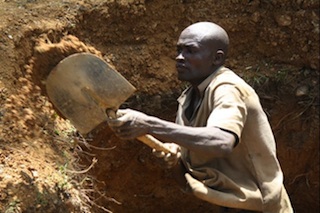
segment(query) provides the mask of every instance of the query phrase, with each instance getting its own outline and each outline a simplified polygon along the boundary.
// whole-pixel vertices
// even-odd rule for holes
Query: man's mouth
[[[176,64],[176,68],[178,72],[181,72],[187,70],[187,67],[183,64]]]

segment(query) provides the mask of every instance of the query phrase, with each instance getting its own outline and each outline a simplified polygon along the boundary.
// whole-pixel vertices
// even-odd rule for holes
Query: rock
[[[35,170],[31,170],[32,175],[34,179],[38,178],[39,176],[38,172]]]
[[[278,15],[280,16],[276,16],[275,18],[278,25],[283,27],[284,26],[290,26],[292,22],[292,20],[290,16],[288,15]]]
[[[301,85],[303,86],[299,86],[296,90],[295,95],[298,97],[300,97],[308,95],[309,89],[310,88],[306,85]]]
[[[254,23],[258,23],[260,20],[261,16],[259,12],[255,12],[251,15],[251,19]]]

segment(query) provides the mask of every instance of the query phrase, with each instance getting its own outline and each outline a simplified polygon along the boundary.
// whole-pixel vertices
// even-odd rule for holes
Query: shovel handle
[[[160,141],[151,135],[147,134],[148,135],[144,135],[137,138],[140,141],[149,146],[149,147],[158,151],[161,151],[165,153],[177,154],[177,153],[167,147]],[[111,109],[107,109],[106,112],[109,118],[113,118],[113,119],[117,118],[116,112],[115,111]]]
[[[147,134],[139,137],[137,139],[150,147],[158,151],[161,151],[165,153],[177,154],[177,153],[173,151],[164,145],[162,142],[155,138],[151,135]]]

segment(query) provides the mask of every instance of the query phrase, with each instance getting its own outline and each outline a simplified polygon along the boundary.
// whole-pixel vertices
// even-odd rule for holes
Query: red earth
[[[104,123],[84,138],[78,134],[74,127],[55,110],[46,95],[45,82],[48,73],[60,60],[73,53],[80,52],[90,52],[98,55],[114,66],[121,74],[137,88],[137,92],[124,103],[122,107],[130,107],[173,122],[177,106],[176,99],[187,84],[176,80],[175,65],[175,45],[180,32],[189,24],[199,21],[213,21],[224,27],[230,36],[231,48],[227,64],[257,90],[276,136],[278,155],[285,177],[285,184],[296,212],[319,212],[319,1],[290,0],[249,0],[245,1],[233,0],[220,1],[170,0],[163,1],[145,0],[58,0],[49,2],[44,0],[1,0],[0,5],[0,212],[210,212],[214,212],[215,207],[190,195],[183,194],[176,186],[171,173],[152,154],[150,148],[136,141],[121,141],[113,135]]]

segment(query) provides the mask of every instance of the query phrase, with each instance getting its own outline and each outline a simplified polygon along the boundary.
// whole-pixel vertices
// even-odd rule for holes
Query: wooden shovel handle
[[[177,153],[167,147],[160,141],[151,135],[147,134],[148,135],[144,135],[137,138],[140,141],[149,146],[149,147],[158,151],[161,151],[166,153],[177,154]],[[117,116],[114,110],[110,109],[107,109],[106,112],[109,118],[113,118],[113,119],[117,118]]]
[[[158,151],[161,151],[165,153],[177,154],[177,153],[173,151],[164,145],[162,142],[155,138],[151,135],[147,134],[139,137],[137,139],[150,147]]]

